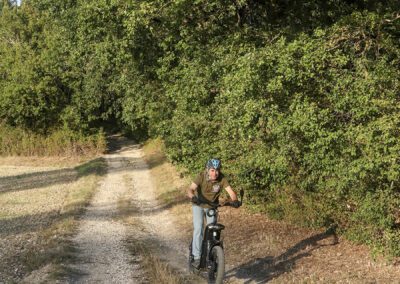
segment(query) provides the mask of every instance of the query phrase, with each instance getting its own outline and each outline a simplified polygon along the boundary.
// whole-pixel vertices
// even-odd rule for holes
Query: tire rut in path
[[[143,283],[144,276],[139,266],[132,264],[133,259],[125,245],[128,229],[122,222],[118,222],[118,202],[120,198],[129,193],[129,189],[123,179],[124,175],[128,173],[132,170],[129,164],[125,157],[128,152],[129,152],[121,151],[117,153],[111,154],[105,156],[108,166],[108,171],[107,175],[99,187],[86,211],[77,235],[73,240],[78,250],[79,255],[76,263],[71,266],[72,275],[68,281],[70,283]]]
[[[152,243],[153,251],[156,246],[155,252],[160,260],[168,264],[174,271],[182,276],[188,276],[187,261],[188,242],[182,242],[181,234],[175,225],[176,220],[169,208],[164,206],[157,201],[157,195],[147,163],[143,160],[143,152],[139,149],[130,153],[131,159],[136,160],[136,168],[141,170],[134,170],[131,176],[134,190],[133,195],[133,201],[138,207],[139,211],[137,216],[145,227],[142,233],[147,241]]]

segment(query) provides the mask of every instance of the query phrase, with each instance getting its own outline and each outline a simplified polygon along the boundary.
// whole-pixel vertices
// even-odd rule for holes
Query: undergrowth
[[[101,131],[91,135],[87,135],[67,129],[63,129],[57,130],[47,135],[38,134],[30,131],[19,128],[15,128],[0,124],[0,156],[65,156],[69,157],[74,156],[94,156],[103,153],[106,148],[106,141],[105,134]]]

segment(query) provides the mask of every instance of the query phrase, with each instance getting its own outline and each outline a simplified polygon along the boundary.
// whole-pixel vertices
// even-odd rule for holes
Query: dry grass
[[[138,207],[132,203],[132,198],[128,195],[124,196],[121,196],[118,204],[119,214],[119,219],[124,222],[131,231],[126,241],[126,244],[131,254],[134,264],[140,266],[141,270],[146,281],[153,283],[178,284],[187,283],[186,279],[172,269],[166,262],[159,259],[156,252],[157,251],[156,244],[152,243],[146,235],[146,233],[139,233],[144,231],[144,225],[141,220]],[[132,187],[132,181],[128,175],[124,176],[124,181],[128,187]]]
[[[95,134],[89,135],[85,135],[81,133],[66,129],[59,129],[45,135],[36,133],[25,129],[12,127],[0,123],[0,156],[64,156],[95,156],[103,153],[106,148],[106,141],[104,133],[101,131]]]
[[[191,212],[191,207],[186,196],[187,189],[191,182],[190,178],[184,176],[178,169],[168,162],[165,156],[163,143],[159,140],[150,140],[145,144],[143,149],[146,156],[145,158],[150,168],[157,192],[159,202],[169,207],[176,218],[178,224],[184,233],[186,238],[190,239],[192,225]]]
[[[168,209],[174,218],[174,225],[179,233],[176,237],[177,241],[179,239],[183,246],[186,248],[192,234],[192,227],[191,206],[186,196],[186,190],[191,181],[181,173],[178,169],[168,162],[163,151],[164,146],[160,140],[151,140],[144,144],[143,148],[145,155],[145,159],[149,166],[151,175],[156,191],[158,202],[164,208]],[[168,264],[159,260],[156,253],[151,252],[147,261],[148,265],[158,267],[153,271],[155,279],[163,283],[203,283],[204,279],[199,278],[195,275],[178,276],[179,274],[175,272]],[[147,247],[153,247],[149,243]]]
[[[94,160],[81,164],[74,164],[71,160],[61,159],[37,158],[28,163],[26,158],[2,158],[0,169],[0,250],[2,257],[0,265],[0,282],[41,282],[55,277],[63,271],[63,264],[67,262],[71,256],[72,248],[67,239],[74,233],[77,223],[76,219],[83,211],[97,186],[98,181],[105,172],[105,162],[99,159]],[[36,272],[29,275],[34,269]]]
[[[132,254],[135,256],[140,255],[140,264],[147,277],[147,281],[150,283],[175,284],[180,284],[187,283],[186,279],[182,277],[177,273],[173,270],[169,264],[165,262],[160,260],[157,254],[153,252],[154,248],[154,244],[149,243],[142,240],[135,239],[133,240],[127,240],[127,245],[130,252]]]
[[[24,278],[26,283],[44,282],[43,275],[54,279],[64,272],[62,263],[68,262],[73,251],[67,240],[76,227],[76,218],[86,205],[101,175],[102,160],[95,160],[76,167],[70,165],[61,167],[62,161],[57,161],[53,164],[46,159],[42,164],[39,158],[34,166],[21,166],[21,161],[15,160],[12,166],[0,166],[0,282],[19,282]],[[220,212],[220,221],[227,226],[224,232],[224,244],[226,256],[226,283],[254,283],[395,283],[400,277],[398,266],[379,261],[373,261],[366,247],[353,245],[324,232],[309,230],[270,220],[261,214],[252,214],[243,209],[222,208]],[[190,183],[189,179],[182,178],[179,172],[167,162],[162,152],[162,145],[158,140],[146,144],[144,148],[160,202],[176,217],[176,226],[183,242],[189,240],[192,231],[190,206],[185,197],[185,189]],[[157,244],[151,243],[145,231],[141,234],[141,228],[146,227],[141,222],[139,209],[132,204],[129,196],[122,196],[119,205],[120,214],[115,218],[129,224],[132,231],[126,242],[133,259],[132,264],[144,269],[143,282],[156,283],[192,283],[175,272],[169,265],[158,258]],[[30,271],[39,268],[39,273],[34,273],[27,277]],[[132,181],[126,176],[125,181],[129,186]],[[46,178],[46,172],[52,179]]]
[[[224,243],[226,258],[226,283],[349,283],[400,283],[400,274],[399,267],[380,260],[374,261],[367,247],[354,245],[327,232],[317,231],[301,228],[282,222],[270,220],[264,215],[251,213],[245,209],[221,208],[220,213],[220,220],[226,227],[224,234]],[[184,238],[189,240],[192,231],[190,207],[184,196],[186,187],[191,183],[190,179],[181,178],[181,174],[170,164],[166,160],[162,153],[163,147],[161,141],[149,141],[144,148],[158,192],[161,201],[171,206],[171,211],[178,220],[176,225]]]
[[[0,165],[12,167],[10,166],[27,167],[34,169],[38,167],[42,167],[45,165],[49,165],[54,168],[74,167],[75,166],[86,162],[90,160],[90,158],[83,156],[56,157],[56,156],[49,157],[45,157],[33,156],[28,157],[6,156],[4,157],[0,156]]]

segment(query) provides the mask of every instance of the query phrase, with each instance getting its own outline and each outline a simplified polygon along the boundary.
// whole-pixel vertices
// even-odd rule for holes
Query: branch
[[[397,13],[395,17],[392,19],[385,19],[384,22],[389,23],[391,23],[399,19],[400,19],[400,13]]]

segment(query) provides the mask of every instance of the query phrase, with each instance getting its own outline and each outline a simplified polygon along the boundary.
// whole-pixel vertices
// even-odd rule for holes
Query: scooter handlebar
[[[221,203],[214,203],[207,200],[203,197],[201,196],[197,196],[195,199],[196,202],[193,202],[193,198],[192,201],[193,203],[198,205],[202,204],[206,204],[212,207],[212,208],[216,208],[220,207],[229,206],[236,208],[239,208],[243,203],[243,198],[244,192],[242,189],[240,192],[240,202],[239,199],[237,204],[235,201],[228,201]]]

